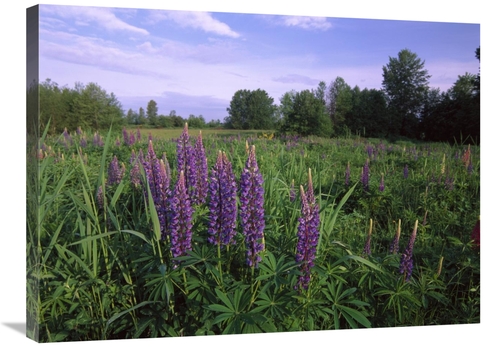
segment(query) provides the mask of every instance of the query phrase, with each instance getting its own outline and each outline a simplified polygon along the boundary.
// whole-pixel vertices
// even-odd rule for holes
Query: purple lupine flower
[[[369,160],[367,159],[362,169],[361,174],[361,181],[363,185],[364,190],[367,191],[369,190]]]
[[[296,199],[296,193],[294,184],[294,180],[292,178],[292,182],[291,184],[289,194],[291,203],[292,201],[293,203]]]
[[[240,209],[241,223],[247,249],[247,264],[251,267],[257,267],[261,259],[259,253],[265,249],[263,243],[265,222],[264,217],[264,196],[263,179],[258,167],[255,154],[255,147],[253,144],[249,151],[248,157],[240,179]]]
[[[408,177],[408,166],[406,163],[403,170],[403,175],[404,179],[407,179]]]
[[[134,150],[132,150],[130,159],[130,163],[132,167],[129,174],[131,183],[135,188],[139,187],[141,183],[140,166],[140,161],[138,157],[136,155]]]
[[[297,244],[296,262],[300,264],[300,268],[301,274],[298,279],[296,289],[301,290],[307,290],[310,281],[311,269],[314,265],[314,261],[316,256],[316,249],[319,238],[319,227],[320,223],[319,212],[319,207],[316,203],[313,190],[311,192],[312,184],[311,172],[309,169],[308,192],[305,192],[303,186],[300,186],[301,206],[301,214],[298,220],[299,222],[297,234],[298,239]]]
[[[350,165],[348,161],[345,172],[345,185],[347,186],[349,185],[350,177]]]
[[[115,141],[115,146],[119,147],[121,144],[120,139],[117,137]]]
[[[399,244],[401,229],[401,220],[399,220],[397,230],[390,247],[390,253],[397,254],[399,251]]]
[[[198,205],[204,203],[206,199],[208,191],[208,173],[207,160],[203,143],[201,130],[200,131],[195,144],[194,151],[195,161],[194,165],[195,169],[195,186],[193,190],[192,197],[192,203]]]
[[[140,128],[137,128],[136,134],[136,138],[138,142],[140,142],[142,137],[141,134]]]
[[[163,152],[161,161],[162,160],[165,166],[165,170],[168,181],[170,182],[171,178],[171,171],[169,162],[165,152]]]
[[[408,281],[410,280],[413,268],[413,263],[412,254],[416,236],[418,224],[418,220],[416,220],[415,225],[408,244],[407,247],[401,257],[399,272],[405,275],[405,280]]]
[[[122,132],[123,139],[123,143],[128,146],[130,144],[129,140],[130,142],[129,134],[126,129],[127,128],[123,127]]]
[[[384,176],[382,172],[381,179],[379,186],[379,191],[382,192],[385,190]]]
[[[194,151],[191,145],[190,141],[190,137],[188,133],[188,125],[186,122],[183,131],[179,138],[177,140],[177,172],[183,171],[185,176],[187,189],[191,199],[193,200],[193,197],[195,193],[196,185],[196,163]]]
[[[227,245],[236,243],[234,239],[236,232],[237,204],[237,187],[235,178],[232,170],[232,166],[225,154],[219,151],[215,166],[211,170],[208,184],[209,200],[209,225],[208,229],[209,237],[209,242],[216,245]]]
[[[187,189],[185,177],[183,171],[181,171],[176,184],[174,192],[171,199],[171,204],[170,235],[172,255],[175,258],[181,256],[186,255],[186,252],[192,249],[191,243],[192,233],[192,219],[193,211]]]
[[[365,244],[363,252],[363,254],[368,255],[372,254],[371,253],[371,237],[372,233],[373,221],[374,220],[370,219],[370,226],[369,230]]]
[[[130,132],[132,133],[129,133],[129,141],[128,145],[133,145],[136,141],[134,133]]]
[[[87,141],[85,135],[83,135],[80,140],[80,146],[84,148],[87,146]]]
[[[104,206],[103,186],[101,184],[98,188],[97,195],[96,194],[97,205],[99,209],[102,209]]]
[[[78,136],[82,135],[82,131],[80,126],[78,126],[76,130],[76,132]]]
[[[121,167],[116,156],[115,154],[108,168],[108,179],[107,184],[110,185],[119,184],[121,181],[123,176],[123,172]]]
[[[148,145],[148,152],[142,163],[146,176],[147,183],[149,186],[154,203],[159,219],[162,239],[165,239],[168,233],[167,220],[168,208],[167,204],[170,193],[170,187],[169,189],[170,181],[166,174],[166,170],[163,161],[157,159],[151,140]],[[142,152],[141,150],[139,156],[141,156]],[[145,193],[148,192],[146,188]]]

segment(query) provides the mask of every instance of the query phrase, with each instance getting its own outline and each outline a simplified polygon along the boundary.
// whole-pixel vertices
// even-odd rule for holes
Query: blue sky
[[[480,46],[480,24],[462,23],[339,18],[331,17],[167,10],[136,9],[131,8],[40,5],[40,79],[50,78],[61,86],[73,87],[76,82],[96,82],[109,93],[113,92],[122,104],[123,110],[145,108],[151,98],[157,102],[160,114],[168,114],[172,109],[185,118],[191,114],[204,116],[207,121],[226,117],[230,100],[238,89],[264,89],[278,105],[281,96],[288,91],[316,88],[321,80],[328,84],[337,77],[341,77],[352,87],[381,89],[382,85],[382,67],[402,49],[407,48],[423,59],[430,76],[430,86],[447,91],[461,74],[479,72],[479,63],[474,54],[476,48]]]

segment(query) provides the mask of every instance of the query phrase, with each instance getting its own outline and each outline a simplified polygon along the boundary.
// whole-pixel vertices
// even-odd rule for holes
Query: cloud
[[[203,12],[175,11],[156,11],[152,13],[150,18],[154,21],[169,20],[174,22],[181,27],[188,27],[205,31],[205,32],[233,38],[237,38],[241,35],[234,31],[226,24],[212,17],[211,13]]]
[[[322,30],[324,31],[329,29],[333,26],[326,17],[317,17],[295,16],[280,16],[274,18],[280,18],[276,23],[279,25],[290,27],[297,27],[308,30]]]
[[[308,85],[317,85],[320,81],[321,80],[314,79],[306,76],[295,74],[287,74],[289,75],[271,79],[274,81],[288,84],[292,84],[296,83]]]
[[[74,20],[72,21],[79,26],[89,26],[96,25],[111,31],[122,31],[142,35],[146,35],[150,34],[147,30],[131,25],[116,17],[111,8],[102,8],[81,6],[60,6],[40,5],[40,11],[43,17],[56,16],[61,18]]]

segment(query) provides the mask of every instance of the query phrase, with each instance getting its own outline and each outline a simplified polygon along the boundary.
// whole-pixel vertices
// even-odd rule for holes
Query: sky
[[[474,52],[480,45],[480,24],[431,21],[365,19],[312,16],[190,11],[175,10],[59,5],[41,5],[39,25],[40,35],[40,80],[50,79],[59,85],[73,88],[76,82],[86,83],[95,82],[109,93],[115,94],[125,112],[130,109],[137,111],[151,100],[156,101],[159,114],[167,115],[173,110],[183,117],[203,115],[206,121],[217,119],[223,121],[228,114],[226,110],[235,92],[241,89],[255,90],[261,88],[278,104],[282,95],[291,90],[315,89],[322,80],[328,85],[338,77],[342,77],[351,87],[382,89],[382,68],[403,49],[409,49],[423,61],[430,75],[429,86],[444,91],[448,90],[460,75],[479,73],[479,63]]]

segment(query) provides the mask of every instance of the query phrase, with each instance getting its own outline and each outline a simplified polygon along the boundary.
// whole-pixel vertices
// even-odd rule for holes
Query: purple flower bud
[[[403,172],[403,176],[405,180],[406,179],[408,178],[408,166],[409,165],[405,164]]]
[[[319,211],[319,207],[316,203],[312,186],[311,172],[309,168],[309,181],[308,192],[305,192],[303,186],[300,186],[301,206],[301,214],[298,220],[299,222],[297,236],[298,240],[297,245],[296,262],[300,264],[300,268],[301,274],[298,279],[296,289],[301,290],[307,290],[310,280],[310,273],[311,269],[314,265],[314,261],[316,256],[316,249],[319,238],[319,228],[320,224]]]
[[[253,144],[249,151],[248,157],[240,179],[240,209],[241,223],[247,249],[247,264],[251,267],[257,267],[261,259],[259,253],[264,250],[264,246],[263,242],[265,222],[264,217],[264,196],[263,179],[258,167],[255,154],[255,147]]]
[[[231,164],[228,160],[225,154],[219,151],[216,163],[210,174],[208,188],[209,186],[209,225],[208,230],[210,243],[218,245],[227,245],[236,243],[234,239],[236,232],[237,204],[237,187]]]
[[[390,247],[390,253],[397,254],[399,251],[399,244],[401,228],[401,220],[399,220],[397,230]]]
[[[181,171],[176,184],[174,192],[171,199],[171,209],[170,232],[171,247],[173,258],[186,255],[186,252],[192,249],[191,243],[192,233],[192,219],[193,211],[185,182],[184,172]]]
[[[195,161],[194,165],[195,167],[195,179],[192,196],[192,200],[194,204],[201,204],[205,202],[207,197],[208,189],[208,173],[207,160],[203,143],[201,130],[196,141],[194,149]]]
[[[179,138],[177,140],[177,172],[183,171],[186,181],[186,185],[191,198],[193,200],[195,190],[196,186],[196,163],[194,150],[190,142],[190,137],[188,133],[188,125],[186,122],[183,131]]]
[[[123,175],[122,168],[121,168],[117,158],[115,154],[109,166],[108,171],[108,179],[107,184],[110,185],[118,184],[121,182]]]
[[[412,254],[416,236],[418,224],[418,220],[416,220],[415,225],[408,244],[407,247],[401,257],[399,272],[405,275],[405,281],[409,281],[411,277],[413,268],[413,263]]]
[[[368,159],[367,159],[362,169],[361,176],[361,181],[363,185],[364,190],[367,191],[369,190],[369,163]]]
[[[126,145],[127,145],[131,144],[129,143],[130,139],[129,140],[129,135],[125,127],[123,127],[122,132],[123,139],[123,143]]]
[[[384,177],[384,176],[382,173],[381,180],[379,186],[379,191],[382,192],[385,190]]]

